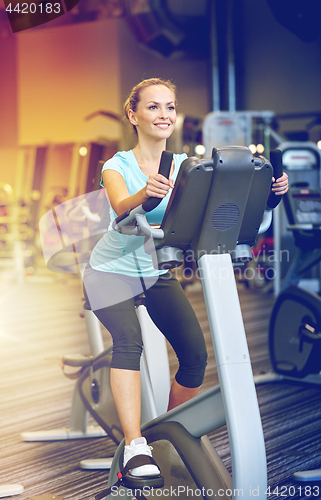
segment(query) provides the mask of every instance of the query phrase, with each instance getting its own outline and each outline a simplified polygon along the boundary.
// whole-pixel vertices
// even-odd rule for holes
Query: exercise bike
[[[145,247],[151,253],[157,265],[164,270],[182,265],[184,250],[192,250],[198,263],[220,381],[220,385],[143,425],[142,434],[153,447],[153,455],[161,470],[165,485],[157,491],[157,496],[179,496],[184,499],[194,494],[208,500],[216,495],[226,499],[242,495],[247,498],[253,495],[261,499],[266,498],[267,474],[264,439],[249,355],[234,276],[232,258],[236,263],[251,258],[250,246],[254,244],[264,214],[261,231],[266,230],[271,222],[271,211],[264,212],[267,204],[273,171],[270,163],[263,157],[254,159],[248,148],[236,147],[214,148],[212,159],[189,158],[182,163],[161,227],[157,229],[149,226],[144,215],[150,207],[143,205],[116,219],[114,229],[127,234],[143,235],[154,240],[155,252]],[[152,487],[151,481],[121,476],[124,445],[122,440],[115,454],[108,481],[109,490],[95,498],[131,496],[143,496],[142,489]],[[103,354],[83,374],[78,382],[80,392],[89,409],[108,432],[104,416],[103,383],[100,392],[102,400],[93,401],[89,388],[93,378],[104,380]],[[231,451],[233,480],[205,434],[227,423]]]
[[[312,188],[302,183],[291,186],[288,192],[284,197],[284,204],[289,223],[288,227],[293,233],[296,247],[296,251],[281,285],[281,293],[277,298],[272,311],[269,328],[269,347],[271,363],[278,380],[287,379],[316,384],[321,384],[321,298],[316,294],[303,289],[298,286],[303,275],[321,261],[321,188]],[[273,374],[271,374],[271,381],[273,381]],[[259,383],[260,377],[255,379]],[[268,381],[269,374],[266,375]]]
[[[109,206],[103,190],[99,190],[66,202],[47,212],[41,219],[39,224],[43,251],[47,266],[53,272],[71,272],[80,275],[89,258],[91,248],[107,229],[109,220],[108,216]],[[141,360],[142,398],[142,424],[166,411],[170,386],[170,374],[166,343],[165,339],[151,320],[145,307],[143,293],[135,300],[136,312],[141,326],[144,345],[144,350]],[[76,380],[72,401],[69,427],[44,431],[23,432],[21,436],[24,441],[45,441],[105,437],[106,433],[118,445],[122,439],[123,435],[109,384],[109,369],[104,374],[104,385],[105,423],[104,429],[101,425],[87,426],[89,410],[93,415],[94,409],[88,408]],[[68,367],[79,371],[64,375],[77,380],[86,368],[91,366],[93,359],[100,360],[103,352],[103,366],[110,365],[112,348],[105,349],[99,321],[92,311],[89,304],[85,301],[83,311],[87,329],[90,352],[89,357],[78,354],[62,356],[61,363],[64,370]],[[107,458],[82,460],[80,464],[83,469],[110,469],[112,457]],[[93,394],[93,402],[98,396],[98,381],[93,379],[88,389]],[[100,216],[90,210],[93,206],[99,209]],[[99,423],[99,417],[95,420]]]
[[[281,284],[281,292],[277,298],[272,311],[269,326],[269,350],[273,373],[255,377],[256,384],[286,380],[306,384],[321,385],[321,297],[315,293],[300,288],[300,280],[305,273],[321,262],[321,189],[309,187],[307,183],[298,183],[291,186],[288,192],[284,197],[284,204],[289,224],[287,228],[293,232],[296,250],[286,274]],[[294,480],[304,482],[321,481],[321,468],[313,471],[296,472],[293,476]]]

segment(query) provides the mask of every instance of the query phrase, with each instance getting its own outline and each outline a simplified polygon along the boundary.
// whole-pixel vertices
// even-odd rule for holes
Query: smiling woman
[[[160,205],[146,215],[149,223],[161,223],[180,165],[186,159],[186,154],[174,154],[168,179],[158,172],[162,152],[166,149],[166,141],[173,132],[176,121],[176,87],[170,82],[154,78],[142,82],[133,89],[124,106],[125,114],[137,134],[137,144],[133,150],[119,152],[103,165],[101,185],[105,187],[111,208],[111,226],[94,248],[89,264],[84,273],[84,289],[92,309],[98,318],[111,334],[113,339],[113,353],[111,365],[111,386],[116,406],[125,436],[124,466],[134,455],[145,455],[146,463],[133,469],[130,474],[138,477],[145,476],[159,477],[160,471],[151,458],[151,451],[140,431],[141,390],[140,385],[140,358],[142,350],[142,341],[140,328],[134,308],[134,296],[141,292],[143,283],[147,309],[152,319],[174,348],[179,362],[179,366],[170,391],[168,409],[172,408],[196,396],[203,381],[207,356],[203,334],[195,314],[180,284],[169,272],[154,268],[151,256],[144,251],[143,240],[139,245],[139,237],[120,234],[112,229],[112,223],[117,216],[144,203],[150,197],[161,198]]]

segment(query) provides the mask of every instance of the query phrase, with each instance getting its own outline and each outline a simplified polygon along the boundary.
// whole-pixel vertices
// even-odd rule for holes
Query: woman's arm
[[[174,187],[173,179],[167,179],[163,176],[159,174],[154,174],[150,176],[146,183],[146,186],[135,194],[130,196],[124,179],[121,174],[113,170],[105,170],[103,173],[103,181],[107,194],[109,202],[116,214],[120,215],[125,212],[140,205],[150,197],[164,198],[170,189]]]

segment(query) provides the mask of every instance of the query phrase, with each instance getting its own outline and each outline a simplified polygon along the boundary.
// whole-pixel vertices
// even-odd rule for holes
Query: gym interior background
[[[22,482],[29,491],[23,495],[49,493],[80,498],[93,494],[98,483],[104,481],[106,473],[87,474],[77,469],[76,463],[81,454],[105,453],[106,445],[94,443],[61,445],[20,443],[19,433],[38,424],[46,428],[66,424],[72,386],[59,374],[56,362],[43,362],[44,355],[60,356],[66,350],[86,353],[87,343],[85,328],[81,317],[80,280],[73,274],[55,275],[46,270],[41,251],[38,226],[40,217],[55,205],[92,190],[98,160],[110,157],[121,147],[130,147],[133,140],[122,120],[122,105],[132,87],[142,79],[154,76],[172,80],[178,87],[179,112],[192,119],[193,145],[201,141],[200,131],[203,118],[212,110],[271,110],[278,116],[305,113],[309,116],[278,121],[278,130],[290,139],[321,141],[321,47],[320,8],[317,1],[297,2],[298,11],[294,12],[292,2],[267,0],[232,0],[224,2],[205,0],[81,0],[77,6],[59,19],[38,27],[12,34],[2,0],[0,6],[0,188],[0,276],[1,298],[0,342],[2,354],[0,392],[5,425],[1,430],[1,453],[0,482]],[[265,344],[269,313],[274,298],[257,290],[250,297],[244,296],[244,307],[250,310],[249,327],[253,329],[253,361],[256,372],[268,368],[268,352]],[[271,435],[272,463],[279,454],[278,443],[286,442],[287,426],[277,429],[274,420],[270,427]],[[274,468],[282,472],[275,478],[288,479],[303,457],[299,455]],[[216,438],[223,457],[228,461],[228,445],[224,433]],[[189,295],[201,318],[204,313],[195,289]],[[320,406],[319,397],[312,393],[310,415]],[[233,66],[235,89],[228,85],[228,68]],[[309,424],[311,434],[321,436],[321,426]],[[209,363],[208,377],[215,376],[215,362]],[[318,444],[310,461],[316,467]],[[219,77],[213,79],[213,68],[218,69]],[[265,404],[268,409],[272,402],[265,396]],[[286,392],[283,388],[277,397],[282,399]],[[219,97],[212,90],[219,87]],[[314,422],[321,416],[316,412]],[[231,103],[231,89],[235,100]]]

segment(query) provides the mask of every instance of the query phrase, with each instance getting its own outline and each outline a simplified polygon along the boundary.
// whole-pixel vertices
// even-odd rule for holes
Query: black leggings
[[[154,284],[148,288],[148,280],[145,279],[146,289],[145,293],[147,310],[151,318],[158,328],[165,336],[175,350],[179,363],[179,368],[174,379],[181,385],[190,388],[199,387],[203,381],[207,357],[205,341],[197,318],[181,286],[172,273],[168,272],[164,275],[160,276]],[[135,311],[134,296],[139,294],[142,290],[139,278],[133,278],[123,275],[98,271],[87,266],[84,275],[84,288],[85,298],[90,304],[96,316],[110,333],[113,339],[112,368],[135,370],[140,370],[140,361],[143,345],[140,327]]]

